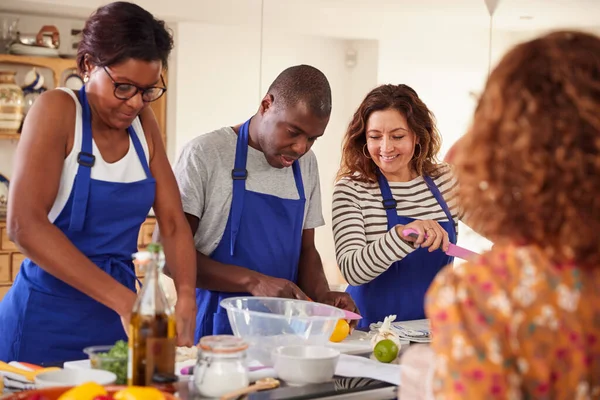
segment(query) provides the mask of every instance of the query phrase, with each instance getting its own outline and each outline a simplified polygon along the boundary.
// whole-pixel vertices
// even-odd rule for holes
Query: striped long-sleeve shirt
[[[414,250],[414,246],[400,237],[395,229],[388,230],[386,213],[382,203],[382,197],[378,183],[366,183],[344,178],[335,185],[333,196],[332,220],[337,262],[344,277],[350,285],[357,286],[371,281],[384,272],[395,262],[401,260]],[[447,217],[421,176],[408,182],[389,182],[392,194],[397,203],[397,211],[399,215],[421,220],[448,221]],[[434,180],[450,209],[456,228],[458,228],[459,210],[456,194],[456,181],[450,168],[446,166],[440,176]]]

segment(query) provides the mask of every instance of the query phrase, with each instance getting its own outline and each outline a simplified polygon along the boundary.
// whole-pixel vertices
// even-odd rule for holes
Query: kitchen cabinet
[[[5,221],[0,221],[0,301],[14,282],[22,262],[26,257],[19,252],[16,246],[8,238]],[[148,244],[152,241],[152,235],[156,222],[155,217],[148,217],[141,226],[138,236],[138,250],[142,250],[146,248]],[[143,272],[136,269],[136,274],[139,278],[143,278]]]

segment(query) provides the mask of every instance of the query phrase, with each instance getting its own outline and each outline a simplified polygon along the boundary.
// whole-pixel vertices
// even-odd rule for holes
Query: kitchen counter
[[[276,389],[250,394],[248,400],[293,400],[316,399],[351,399],[353,398],[365,400],[389,400],[397,398],[397,387],[391,384],[375,380],[362,378],[350,378],[336,377],[331,382],[309,385],[298,387],[291,387],[283,385]],[[192,380],[190,380],[185,382],[179,382],[177,385],[177,397],[183,400],[199,400],[205,398],[196,393]],[[7,390],[4,394],[11,393]]]
[[[316,384],[297,387],[282,386],[276,389],[250,394],[248,400],[293,400],[316,399],[348,399],[353,398],[367,400],[389,400],[398,398],[396,392],[397,388],[393,385],[376,380],[360,378],[350,378],[336,377],[333,381],[321,384]],[[202,399],[204,398],[195,393],[191,382],[188,384],[181,383],[178,395],[181,399],[190,400]]]
[[[293,387],[287,386],[282,381],[282,386],[276,389],[250,394],[247,398],[250,400],[293,400],[316,399],[350,399],[373,400],[394,400],[398,398],[398,387],[392,384],[373,379],[363,378],[356,378],[336,377],[331,381],[326,383],[309,385],[298,387]],[[192,380],[187,380],[176,383],[177,397],[183,400],[197,400],[205,398],[197,393],[193,384]],[[413,377],[417,381],[421,381],[425,374],[425,370],[419,370],[418,377]],[[44,364],[45,367],[56,366],[62,367],[62,362]],[[402,347],[401,354],[412,348],[415,343],[411,343],[410,347]],[[359,355],[365,357],[369,357],[371,353]],[[403,383],[405,377],[403,374]]]
[[[331,382],[295,387],[286,386],[282,381],[282,386],[276,389],[250,394],[247,398],[250,400],[293,400],[316,399],[352,399],[354,398],[364,400],[386,400],[397,399],[397,386],[388,383],[376,380],[364,378],[355,378],[335,377]],[[204,398],[197,393],[191,379],[176,384],[177,393],[177,397],[183,400],[199,400]],[[63,367],[61,362],[44,364],[45,367],[56,366]],[[367,353],[363,356],[368,357]]]

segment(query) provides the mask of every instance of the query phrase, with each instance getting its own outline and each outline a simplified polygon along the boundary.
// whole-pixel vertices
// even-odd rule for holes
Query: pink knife
[[[344,310],[342,309],[345,315],[345,319],[348,320],[358,320],[362,319],[362,316],[356,313],[346,310]],[[313,300],[309,298],[310,303],[311,302],[315,302]],[[321,304],[323,303],[318,303]]]
[[[446,253],[447,255],[460,258],[465,260],[469,260],[479,255],[479,254],[451,243],[450,242],[448,250]],[[410,236],[416,239],[419,234],[416,230],[412,229],[406,229],[401,232],[405,236]],[[427,238],[427,235],[424,236]]]

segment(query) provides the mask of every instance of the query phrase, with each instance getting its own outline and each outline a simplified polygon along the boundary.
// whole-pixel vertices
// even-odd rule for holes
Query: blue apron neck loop
[[[95,157],[93,154],[93,138],[91,124],[91,112],[84,85],[79,91],[79,100],[81,104],[82,112],[82,144],[81,149],[77,156],[78,168],[74,185],[74,199],[71,212],[71,217],[69,226],[69,230],[74,231],[82,231],[85,223],[89,196],[91,177],[91,169],[95,164]],[[149,166],[140,141],[131,125],[127,130],[146,175],[149,180],[152,177]]]
[[[91,113],[86,94],[85,85],[79,90],[79,98],[82,108],[82,145],[79,153],[77,159],[79,165],[74,184],[74,198],[69,226],[69,230],[74,231],[81,231],[83,230],[87,208],[90,187],[91,175],[91,169],[95,163],[95,158],[93,151],[91,121]]]
[[[450,238],[456,238],[457,234],[456,229],[452,215],[450,210],[439,189],[431,177],[427,176],[422,176],[426,184],[436,200],[441,207],[449,221],[451,222],[451,226],[452,232],[450,232]]]
[[[230,256],[234,256],[237,236],[239,232],[241,218],[244,205],[244,198],[246,181],[248,176],[248,172],[246,168],[247,164],[249,133],[249,127],[252,119],[248,119],[240,128],[237,139],[234,166],[232,173],[233,188],[232,193],[231,218]],[[296,186],[300,200],[305,200],[305,192],[299,163],[296,159],[292,165]]]
[[[399,224],[399,221],[397,211],[397,201],[393,197],[389,184],[387,180],[381,171],[377,168],[377,175],[381,193],[383,198],[382,203],[387,215],[388,230],[390,230],[394,227]]]

